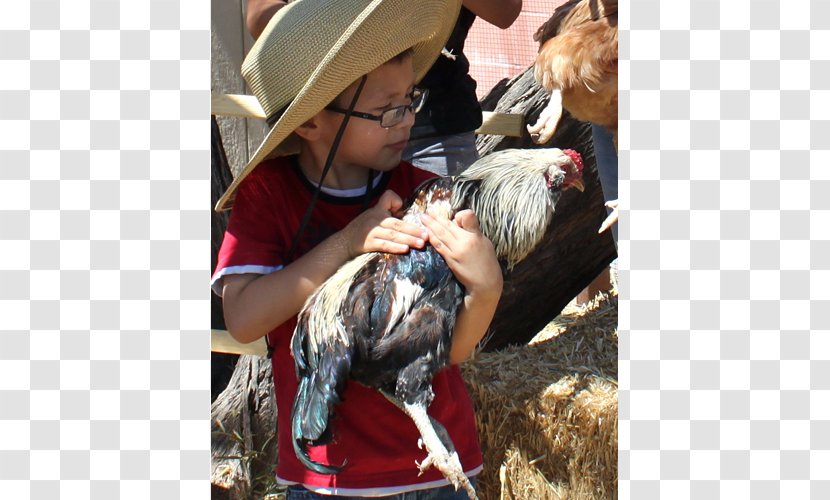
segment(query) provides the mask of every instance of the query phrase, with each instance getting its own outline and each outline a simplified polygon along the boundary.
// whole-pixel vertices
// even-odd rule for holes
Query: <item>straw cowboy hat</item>
[[[216,210],[231,209],[235,192],[241,182],[259,163],[270,157],[297,153],[299,144],[292,131],[325,107],[353,82],[407,49],[413,48],[413,64],[417,82],[422,78],[434,62],[450,35],[460,9],[460,0],[298,0],[277,11],[244,60],[242,67],[242,75],[261,105],[272,128],[250,161],[235,177],[234,181],[216,205]]]

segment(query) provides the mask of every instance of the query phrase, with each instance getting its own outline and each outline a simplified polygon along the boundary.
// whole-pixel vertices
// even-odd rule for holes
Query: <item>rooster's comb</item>
[[[580,153],[574,150],[570,149],[566,149],[562,152],[570,157],[576,166],[579,173],[582,173],[583,169],[583,161]]]

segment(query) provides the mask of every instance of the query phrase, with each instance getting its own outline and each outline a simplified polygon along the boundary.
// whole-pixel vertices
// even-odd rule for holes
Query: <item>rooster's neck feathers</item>
[[[456,178],[451,204],[457,210],[470,208],[478,217],[482,233],[493,243],[497,256],[505,260],[509,269],[527,256],[543,237],[554,212],[554,201],[548,188],[548,176],[563,177],[560,168],[570,161],[559,149],[537,150],[524,150],[514,149],[497,152],[483,158]]]
[[[560,168],[571,161],[560,149],[530,150],[512,149],[493,153],[479,160],[459,176],[430,179],[421,185],[407,202],[405,211],[402,215],[403,220],[414,224],[423,225],[420,218],[428,209],[433,215],[453,218],[458,211],[470,209],[477,215],[482,233],[493,243],[497,257],[504,260],[509,270],[529,254],[542,238],[553,214],[555,201],[550,192],[550,178],[564,176]]]

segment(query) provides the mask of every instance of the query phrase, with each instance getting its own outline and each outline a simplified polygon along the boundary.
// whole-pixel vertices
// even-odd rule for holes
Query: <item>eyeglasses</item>
[[[396,106],[385,111],[380,115],[376,115],[354,111],[350,113],[351,115],[356,117],[380,122],[380,126],[384,128],[390,128],[397,125],[403,121],[407,110],[416,113],[422,109],[429,91],[415,88],[408,96],[411,100],[411,103],[407,105]],[[348,114],[348,110],[332,105],[323,108],[327,110],[343,114]]]

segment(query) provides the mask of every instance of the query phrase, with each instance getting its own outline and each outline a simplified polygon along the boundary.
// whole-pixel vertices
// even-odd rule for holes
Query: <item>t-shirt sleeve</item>
[[[238,189],[229,221],[217,258],[217,265],[211,281],[211,287],[216,294],[222,296],[222,278],[227,275],[248,273],[267,274],[281,269],[284,264],[285,247],[284,238],[280,237],[280,226],[271,186],[268,185],[267,177],[256,169],[243,182]]]

